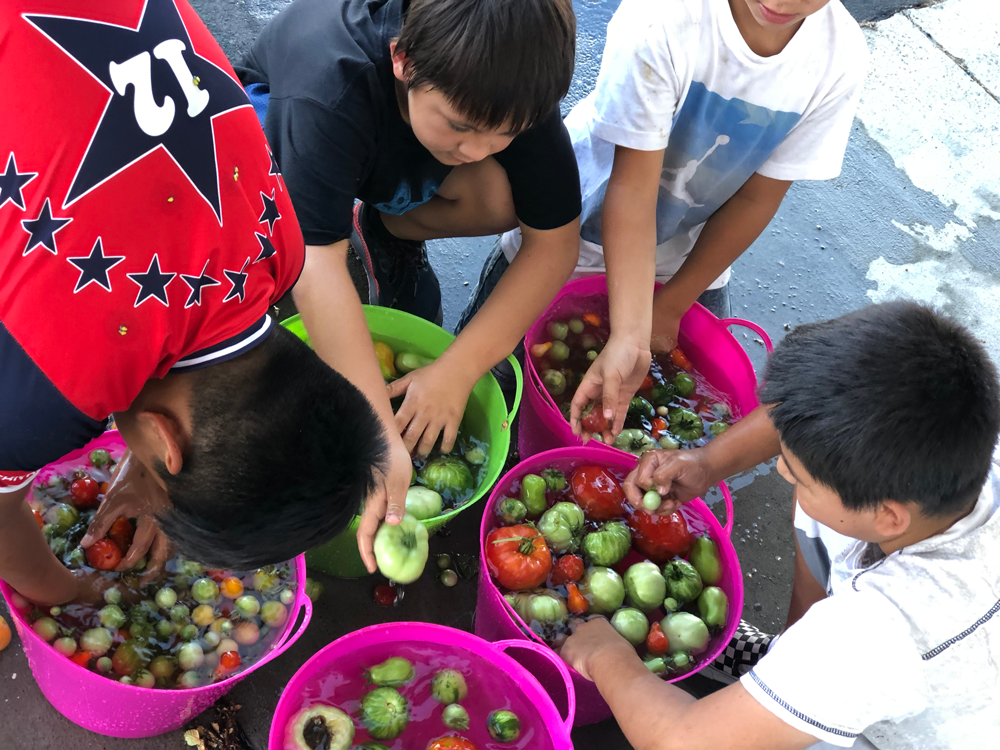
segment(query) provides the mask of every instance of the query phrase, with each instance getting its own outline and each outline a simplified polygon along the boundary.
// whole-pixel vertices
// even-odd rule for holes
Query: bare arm
[[[656,257],[656,206],[664,151],[640,151],[617,146],[602,211],[602,238],[608,282],[611,331],[608,343],[589,369],[572,402],[571,423],[576,434],[580,434],[579,413],[592,400],[601,400],[606,418],[612,423],[606,439],[618,434],[623,426],[628,403],[648,372],[650,361],[649,343],[651,334]]]
[[[680,269],[656,294],[653,306],[653,348],[658,351],[668,351],[676,345],[679,320],[697,299],[757,238],[774,216],[792,182],[770,179],[755,172],[739,190],[708,219],[697,241]]]
[[[369,400],[385,427],[390,453],[383,484],[366,502],[358,535],[359,549],[369,572],[376,570],[372,544],[379,522],[384,516],[389,523],[398,523],[404,513],[405,499],[412,471],[410,458],[396,428],[388,393],[379,369],[361,304],[350,277],[346,262],[349,241],[345,240],[328,246],[307,246],[305,264],[301,277],[293,289],[293,297],[317,354],[358,388]]]

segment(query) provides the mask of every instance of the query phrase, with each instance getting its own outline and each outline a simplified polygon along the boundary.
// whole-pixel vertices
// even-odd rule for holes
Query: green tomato
[[[594,350],[598,347],[599,343],[596,337],[588,333],[581,335],[580,342],[580,347],[586,350]]]
[[[666,673],[667,669],[666,660],[662,657],[656,657],[652,658],[648,658],[644,659],[644,664],[653,674],[662,675]]]
[[[480,466],[486,463],[487,455],[484,449],[478,445],[474,445],[463,449],[463,455],[468,463],[475,466]]]
[[[382,524],[375,536],[374,551],[379,570],[387,578],[398,583],[407,584],[416,581],[423,572],[429,553],[427,529],[411,515],[406,514],[398,525]]]
[[[696,387],[694,379],[686,373],[680,372],[675,377],[673,381],[673,386],[677,394],[684,398],[688,398],[695,393]]]
[[[646,612],[653,611],[661,605],[666,593],[666,584],[658,567],[652,562],[647,561],[633,564],[626,572],[623,580],[629,604],[634,607]]]
[[[672,384],[661,382],[655,383],[651,391],[651,400],[654,405],[660,407],[666,407],[676,397],[676,390]]]
[[[571,332],[578,335],[583,333],[584,329],[584,324],[582,320],[575,318],[568,321],[568,327]]]
[[[201,645],[194,642],[186,642],[180,648],[177,653],[178,664],[182,670],[191,670],[196,669],[204,663],[205,655]]]
[[[169,616],[172,621],[176,623],[183,623],[189,618],[191,613],[188,606],[181,604],[176,604],[170,608]]]
[[[649,622],[645,615],[638,609],[627,607],[614,612],[611,621],[612,626],[630,643],[634,646],[640,646],[645,640],[649,631]]]
[[[191,594],[194,600],[202,604],[210,604],[214,603],[219,593],[219,588],[215,581],[210,578],[204,577],[195,581],[191,587]]]
[[[727,423],[720,421],[714,422],[709,425],[709,433],[714,436],[717,436],[729,429],[729,425]]]
[[[698,598],[698,606],[699,614],[709,628],[722,628],[725,624],[728,611],[728,597],[719,587],[709,586],[702,591]]]
[[[650,512],[654,512],[662,505],[662,497],[656,490],[650,489],[643,496],[642,502],[645,509]]]
[[[76,653],[77,647],[76,641],[71,637],[60,637],[55,640],[52,645],[55,650],[61,654],[68,657]]]
[[[704,424],[701,418],[692,411],[686,408],[675,408],[670,411],[668,419],[670,432],[684,441],[693,441],[701,438],[704,434]]]
[[[465,496],[475,489],[475,481],[469,466],[462,457],[453,455],[442,455],[428,461],[419,471],[419,480],[421,484],[439,494],[445,499],[452,501],[464,500]]]
[[[65,537],[55,536],[50,540],[49,545],[51,550],[55,556],[61,558],[66,552],[68,548],[68,541]]]
[[[559,502],[543,513],[537,525],[538,531],[542,534],[552,551],[558,554],[575,551],[578,547],[585,521],[584,512],[577,504],[569,502]]]
[[[552,320],[548,323],[546,327],[549,334],[557,341],[564,341],[569,333],[569,326],[564,322]]]
[[[603,524],[597,531],[587,534],[583,540],[583,552],[589,562],[594,565],[608,567],[615,565],[627,556],[631,545],[631,534],[624,522],[614,521]]]
[[[559,362],[567,360],[570,355],[570,349],[563,341],[555,340],[552,344],[549,354],[550,359],[555,362]]]
[[[504,743],[511,743],[516,741],[520,734],[521,728],[521,724],[519,718],[512,711],[506,710],[493,711],[488,717],[487,722],[487,727],[490,734],[493,739]]]
[[[668,450],[679,450],[680,444],[673,436],[668,433],[661,435],[658,441],[658,444],[661,449]]]
[[[394,363],[396,371],[401,375],[408,373],[426,366],[433,363],[434,359],[410,352],[401,352],[396,355]]]
[[[392,687],[380,687],[367,693],[361,701],[361,720],[372,737],[380,740],[396,738],[405,730],[409,722],[410,716],[409,706],[405,698]]]
[[[109,673],[113,668],[113,662],[111,658],[106,656],[102,656],[97,660],[96,665],[97,668],[100,673],[105,674]]]
[[[283,588],[279,594],[279,600],[282,604],[291,605],[295,599],[295,592],[289,588]],[[306,589],[306,594],[315,603],[315,599],[309,595],[309,590],[308,588],[309,584],[307,580]],[[315,582],[316,585],[321,587],[323,585]]]
[[[57,636],[59,632],[59,625],[55,620],[49,617],[42,617],[33,623],[32,628],[37,635],[47,642],[52,642]]]
[[[279,627],[286,622],[288,615],[288,609],[279,601],[272,600],[264,602],[261,607],[260,614],[261,621],[266,625],[273,627]],[[425,528],[420,524],[421,529]],[[377,550],[375,555],[378,556]]]
[[[156,633],[160,639],[166,639],[173,633],[175,625],[168,619],[164,619],[157,622],[155,627]]]
[[[676,669],[683,669],[687,667],[691,664],[691,658],[687,653],[682,651],[673,655],[672,660],[672,666]]]
[[[468,695],[468,689],[464,675],[459,671],[452,669],[445,669],[437,672],[432,679],[431,687],[433,696],[438,702],[446,705],[463,701]]]
[[[318,581],[307,577],[305,590],[307,597],[315,604],[321,596],[324,590],[323,584]]]
[[[122,598],[121,591],[115,587],[110,587],[104,591],[103,598],[106,603],[116,605],[120,603]]]
[[[697,599],[703,588],[702,580],[696,568],[686,560],[678,559],[665,564],[663,570],[663,577],[666,582],[666,588],[669,596],[683,603],[691,602]]]
[[[192,670],[184,672],[178,679],[177,683],[180,688],[194,688],[199,686],[201,682],[201,678],[197,672]]]
[[[44,516],[45,522],[53,526],[53,533],[56,535],[63,534],[79,521],[79,512],[72,506],[65,503],[56,503],[47,510]]]
[[[178,634],[182,641],[192,641],[198,637],[199,630],[197,626],[192,623],[189,623],[182,626]]]
[[[443,723],[449,728],[457,730],[468,730],[469,726],[469,715],[465,708],[455,702],[445,707],[442,716]]]
[[[119,629],[125,624],[126,620],[125,614],[119,606],[109,604],[98,611],[98,618],[103,626],[110,629]]]
[[[439,493],[429,488],[417,485],[410,487],[406,495],[405,506],[405,511],[418,520],[426,520],[440,515],[443,507],[443,498]]]
[[[411,681],[415,675],[414,665],[408,660],[401,657],[390,657],[389,659],[364,671],[366,680],[371,684],[383,687],[398,687]]]
[[[158,606],[167,611],[177,603],[177,594],[175,590],[171,588],[165,587],[156,592],[155,599]]]
[[[81,650],[89,652],[97,656],[103,655],[109,651],[113,644],[113,638],[111,632],[107,629],[103,627],[89,629],[83,633],[80,640],[80,646]]]
[[[527,515],[532,518],[537,517],[544,513],[546,509],[546,492],[547,486],[545,481],[542,477],[535,474],[527,474],[522,479],[520,494],[520,498],[527,510]]]
[[[75,547],[66,558],[65,561],[66,566],[72,569],[77,569],[83,566],[86,562],[84,550],[80,547]]]
[[[651,420],[655,415],[655,411],[653,405],[643,397],[636,396],[631,399],[627,413],[627,417],[630,421],[639,422],[643,419]]]
[[[561,371],[550,369],[545,369],[542,374],[542,384],[551,395],[556,396],[563,394],[566,391],[567,383],[565,375]]]
[[[594,567],[587,570],[580,582],[579,589],[590,605],[590,613],[597,614],[610,614],[620,608],[624,602],[625,590],[621,577],[612,569],[605,567]]]
[[[598,352],[592,349],[587,351],[586,355],[587,361],[595,361],[598,356]]]
[[[133,678],[133,684],[138,687],[147,688],[151,688],[155,687],[155,678],[149,670],[142,669],[137,671]]]
[[[243,594],[235,600],[234,604],[240,613],[248,617],[256,616],[260,611],[261,605],[259,600],[254,596],[250,594]]]
[[[672,597],[668,597],[664,599],[662,607],[668,613],[675,612],[679,610],[682,604]]]
[[[94,449],[89,454],[88,458],[91,465],[97,468],[101,468],[107,465],[111,461],[110,453],[104,449]]]
[[[564,624],[568,615],[568,610],[565,600],[557,591],[541,588],[528,591],[516,592],[511,595],[510,602],[519,616],[527,623],[537,622],[543,624]]]
[[[722,577],[722,565],[720,559],[718,547],[712,539],[706,536],[695,538],[689,557],[689,561],[699,573],[703,582],[708,585],[717,585]]]
[[[521,523],[527,516],[527,508],[523,502],[515,498],[506,498],[499,504],[499,510],[502,522],[506,525],[515,525]]]
[[[706,649],[710,636],[707,626],[699,617],[686,612],[674,612],[666,616],[660,623],[662,629],[668,640],[668,654],[674,654],[681,651],[691,654],[697,654],[702,652]]]
[[[656,448],[657,443],[651,436],[641,429],[637,428],[623,429],[615,439],[613,443],[615,447],[633,454],[634,455],[641,455],[650,450]]]
[[[546,480],[547,491],[557,492],[563,490],[567,485],[567,481],[563,472],[553,468],[549,468],[542,471],[541,476]]]

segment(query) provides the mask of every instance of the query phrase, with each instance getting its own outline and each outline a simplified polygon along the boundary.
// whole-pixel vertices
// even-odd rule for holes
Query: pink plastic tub
[[[218,683],[190,689],[147,689],[120,683],[79,666],[57,652],[34,632],[13,601],[14,591],[6,582],[0,581],[0,591],[6,600],[34,677],[42,692],[57,711],[74,723],[96,733],[119,738],[139,738],[153,736],[177,729],[211,705],[241,680],[284,652],[302,635],[312,616],[312,605],[305,593],[306,568],[304,554],[295,559],[295,578],[299,583],[285,631],[274,643],[271,651],[250,667]],[[36,481],[44,481],[63,464],[79,465],[94,448],[105,448],[118,458],[125,446],[117,432],[106,432],[83,448],[73,452],[39,472]],[[304,609],[304,616],[297,629],[293,626]]]
[[[568,668],[549,648],[521,639],[489,643],[466,632],[435,624],[400,622],[371,626],[345,635],[318,651],[292,678],[282,693],[271,726],[268,750],[285,750],[286,729],[295,713],[315,703],[333,704],[357,718],[359,701],[364,691],[361,670],[395,655],[411,659],[417,667],[416,680],[398,689],[410,703],[412,722],[398,740],[385,742],[393,748],[424,749],[432,740],[447,734],[459,734],[485,750],[573,750],[570,734],[575,706],[575,696]],[[470,730],[454,732],[443,725],[440,714],[444,707],[432,698],[427,683],[434,668],[456,668],[465,675],[470,694],[462,703],[470,715]],[[568,718],[563,718],[543,687],[520,662],[504,652],[517,648],[546,662],[562,678],[559,693],[565,697]],[[488,735],[485,721],[489,711],[505,708],[512,710],[521,718],[521,734],[516,742],[500,745]],[[353,745],[368,741],[363,725],[355,718],[356,733]]]
[[[486,505],[481,526],[481,559],[475,627],[476,634],[488,640],[497,640],[517,638],[528,639],[548,649],[508,604],[490,575],[486,564],[485,547],[487,536],[501,524],[496,508],[505,497],[510,496],[510,489],[515,481],[527,474],[554,467],[568,475],[580,465],[600,465],[618,472],[627,473],[635,467],[637,460],[634,456],[602,446],[561,448],[540,453],[518,464],[499,480]],[[699,498],[688,503],[680,509],[692,532],[696,534],[707,533],[718,545],[724,568],[723,578],[718,585],[729,597],[729,607],[726,625],[711,638],[707,651],[699,655],[700,664],[708,664],[721,654],[737,630],[743,608],[743,589],[742,574],[737,555],[730,538],[733,524],[732,498],[725,484],[720,483],[727,514],[726,526],[721,526],[710,509]],[[574,723],[579,726],[598,722],[611,716],[610,709],[593,684],[571,669],[577,699]],[[535,660],[528,666],[552,695],[559,695],[558,683],[549,665],[540,660]],[[642,557],[633,550],[624,562],[628,564],[641,561]],[[695,672],[690,672],[671,679],[675,683]]]
[[[606,317],[608,313],[606,276],[597,275],[571,281],[566,284],[551,304],[527,332],[525,338],[526,399],[522,407],[519,428],[519,451],[522,458],[557,447],[582,445],[581,440],[575,435],[544,387],[530,355],[531,345],[551,340],[544,326],[554,317],[568,318],[583,312],[592,311]],[[752,322],[736,318],[720,320],[697,302],[680,320],[679,344],[696,369],[728,403],[736,417],[746,416],[759,404],[756,396],[757,380],[751,361],[742,347],[729,331],[727,326],[738,325],[751,329],[761,337],[768,352],[772,350],[771,340],[765,331]],[[596,310],[594,297],[603,297]],[[617,453],[628,455],[623,451],[610,448]]]

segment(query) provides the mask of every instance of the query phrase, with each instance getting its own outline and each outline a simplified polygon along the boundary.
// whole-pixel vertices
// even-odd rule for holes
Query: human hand
[[[471,391],[477,379],[471,380],[467,373],[458,368],[451,367],[441,358],[433,363],[409,373],[388,385],[390,399],[406,394],[405,399],[395,415],[396,425],[409,452],[424,456],[428,455],[441,435],[441,453],[449,453],[455,445],[459,426],[465,411]]]
[[[593,681],[591,667],[598,658],[637,658],[635,650],[614,628],[605,617],[595,617],[578,626],[573,633],[564,642],[559,652],[564,661],[588,680]]]
[[[635,508],[645,510],[642,499],[646,491],[653,488],[661,495],[663,502],[655,512],[656,515],[669,516],[685,503],[703,494],[714,483],[703,448],[687,450],[654,450],[646,452],[640,459],[638,466],[628,475],[623,485],[628,500]]]
[[[379,484],[375,491],[366,499],[360,519],[357,537],[359,552],[368,571],[373,574],[377,567],[374,551],[374,539],[380,523],[384,517],[386,523],[396,525],[401,521],[405,511],[405,500],[412,476],[413,467],[410,454],[399,435],[394,432],[394,425],[390,424],[386,429],[389,446],[389,455],[386,470],[379,478]]]
[[[602,432],[605,442],[610,444],[623,428],[630,401],[649,372],[651,357],[648,345],[629,337],[616,337],[613,333],[607,344],[590,367],[575,394],[571,404],[570,424],[574,434],[588,439],[590,435],[584,428],[580,420],[582,410],[592,401],[601,403],[609,426]]]
[[[657,314],[655,306],[652,324],[652,332],[650,344],[651,351],[657,353],[668,353],[677,347],[679,334],[680,316],[673,314]]]
[[[95,513],[87,532],[79,544],[86,550],[97,541],[105,537],[117,519],[121,517],[137,519],[137,527],[132,543],[115,571],[120,572],[133,568],[145,554],[150,553],[143,575],[143,580],[150,580],[159,574],[172,553],[172,544],[160,531],[155,518],[156,512],[169,507],[170,502],[165,490],[156,480],[153,472],[142,464],[130,451],[126,452],[116,467],[106,496]]]

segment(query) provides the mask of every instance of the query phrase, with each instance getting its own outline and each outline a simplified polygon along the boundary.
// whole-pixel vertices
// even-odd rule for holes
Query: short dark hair
[[[489,128],[510,127],[513,132],[518,132],[538,122],[552,112],[568,91],[572,79],[575,53],[576,22],[571,0],[412,0],[403,21],[395,49],[408,55],[409,88],[428,85],[440,91],[454,107],[475,123]]]
[[[837,492],[845,507],[853,510],[874,509],[887,499],[916,503],[926,516],[946,517],[972,507],[987,478],[1000,429],[1000,388],[995,367],[981,344],[962,326],[928,308],[912,302],[898,301],[871,306],[829,321],[799,326],[776,347],[768,362],[760,402],[771,405],[770,416],[785,445],[815,479]]]
[[[172,506],[158,518],[162,528],[187,558],[215,567],[248,569],[284,561],[330,539],[345,529],[376,485],[376,473],[385,468],[388,447],[381,422],[365,396],[289,331],[277,325],[268,338],[250,351],[234,359],[192,373],[192,442],[180,473],[171,476],[162,465],[157,468],[166,483]]]

